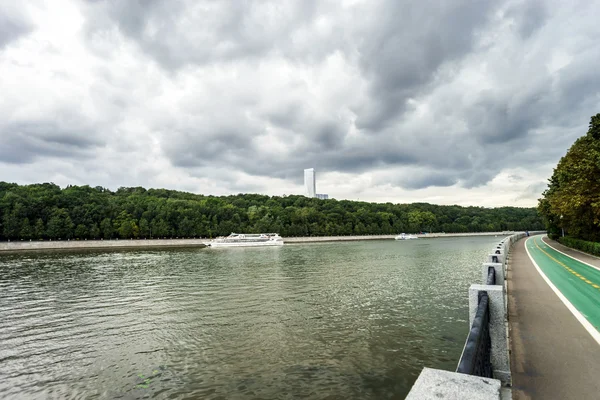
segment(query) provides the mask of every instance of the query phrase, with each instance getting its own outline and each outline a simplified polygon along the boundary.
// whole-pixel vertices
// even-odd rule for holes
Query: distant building
[[[328,198],[328,194],[316,194],[316,198],[323,200],[329,199]]]
[[[314,168],[304,169],[304,181],[306,196],[310,198],[315,198],[316,196],[316,174]]]

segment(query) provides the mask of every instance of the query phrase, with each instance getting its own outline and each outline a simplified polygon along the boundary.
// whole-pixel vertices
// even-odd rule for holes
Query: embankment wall
[[[146,240],[143,239],[139,240],[80,240],[58,241],[32,241],[0,242],[0,252],[5,251],[18,251],[72,249],[99,249],[112,248],[116,249],[129,248],[178,247],[206,247],[204,243],[207,239],[158,239]]]
[[[210,241],[210,239],[139,239],[134,240],[126,239],[124,240],[91,240],[27,241],[22,241],[0,242],[0,252],[7,251],[46,250],[70,249],[134,248],[161,247],[204,247],[206,242]],[[304,243],[327,242],[373,240],[389,240],[394,239],[396,235],[364,235],[362,236],[331,236],[309,237],[288,237],[284,238],[285,243],[291,244]],[[504,232],[487,232],[483,233],[442,233],[420,234],[415,235],[421,238],[461,237],[476,236],[505,236],[510,233]]]
[[[288,237],[284,238],[285,243],[299,243],[322,242],[345,241],[374,240],[380,240],[393,239],[398,235],[364,235],[362,236],[331,236],[309,237]],[[506,236],[510,234],[505,232],[483,232],[481,233],[441,233],[419,234],[414,235],[420,238],[430,238],[453,237],[484,236]]]

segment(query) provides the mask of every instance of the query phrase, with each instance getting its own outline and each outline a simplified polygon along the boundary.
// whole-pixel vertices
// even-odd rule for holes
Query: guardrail
[[[487,399],[499,400],[502,387],[508,388],[511,383],[507,321],[506,270],[508,263],[508,256],[513,243],[530,233],[523,232],[514,234],[505,238],[496,245],[483,264],[481,284],[472,284],[469,289],[469,312],[470,330],[456,372],[424,368],[407,397],[408,400],[436,398]],[[504,398],[511,398],[508,393]],[[531,232],[535,234],[544,232]]]
[[[456,372],[465,374],[474,375],[491,378],[493,377],[493,368],[491,362],[491,343],[489,322],[490,318],[489,307],[489,297],[486,291],[482,291],[479,295],[479,301],[477,311],[467,339],[467,341]]]
[[[488,274],[486,284],[489,285],[495,285],[496,283],[496,275],[494,267],[490,266],[488,266]]]
[[[456,372],[484,377],[493,378],[493,370],[491,360],[491,343],[489,321],[490,321],[489,302],[489,297],[487,291],[480,291],[478,294],[478,303],[476,313]],[[486,285],[496,285],[496,273],[494,267],[488,265],[487,274]]]

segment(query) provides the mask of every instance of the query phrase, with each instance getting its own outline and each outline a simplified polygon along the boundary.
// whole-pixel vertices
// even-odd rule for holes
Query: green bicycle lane
[[[546,244],[539,235],[528,239],[526,245],[530,255],[545,275],[568,300],[596,329],[600,332],[600,270],[594,268],[555,250]]]

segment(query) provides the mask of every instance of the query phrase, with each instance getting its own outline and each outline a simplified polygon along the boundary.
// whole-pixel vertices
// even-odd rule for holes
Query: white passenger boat
[[[396,240],[405,240],[416,239],[420,239],[415,235],[408,234],[410,235],[408,235],[404,233],[400,233],[402,234],[396,236],[395,239]]]
[[[282,246],[284,243],[283,238],[276,233],[250,234],[243,234],[233,233],[226,237],[218,238],[206,243],[208,246],[215,247],[245,247],[268,246]]]

